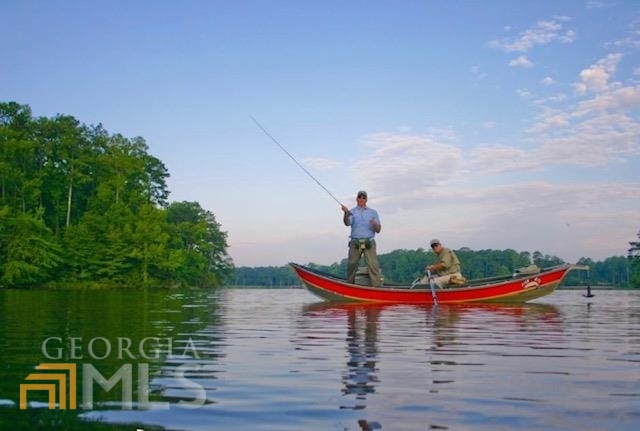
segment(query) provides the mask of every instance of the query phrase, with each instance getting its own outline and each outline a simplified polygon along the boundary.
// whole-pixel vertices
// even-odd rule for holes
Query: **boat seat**
[[[537,274],[541,272],[541,268],[534,264],[516,269],[516,274],[521,275],[530,275]]]

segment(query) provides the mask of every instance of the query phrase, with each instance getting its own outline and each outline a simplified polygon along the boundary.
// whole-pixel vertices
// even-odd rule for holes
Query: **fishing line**
[[[342,203],[324,186],[305,168],[267,131],[253,116],[249,116],[254,122],[264,133],[266,135],[286,154],[311,178],[331,196],[338,204],[342,206]]]

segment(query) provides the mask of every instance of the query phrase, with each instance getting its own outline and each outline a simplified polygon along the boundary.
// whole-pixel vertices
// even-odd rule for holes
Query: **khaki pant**
[[[449,281],[451,277],[462,277],[461,273],[457,272],[449,274],[440,276],[436,275],[433,276],[433,280],[437,287],[441,289],[446,287],[449,285]],[[429,278],[425,275],[420,282],[422,284],[429,284]]]
[[[356,274],[361,256],[363,255],[369,271],[369,276],[373,287],[379,287],[382,285],[378,260],[377,256],[375,240],[371,239],[370,242],[370,247],[368,248],[361,249],[358,243],[352,240],[349,243],[347,278],[348,283],[355,283]]]

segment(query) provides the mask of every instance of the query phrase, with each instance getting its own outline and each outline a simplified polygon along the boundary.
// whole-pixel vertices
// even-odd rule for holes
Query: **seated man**
[[[430,271],[437,288],[444,288],[450,284],[452,278],[464,280],[460,271],[460,263],[455,253],[448,248],[443,247],[438,239],[431,239],[430,245],[437,257],[436,263],[429,265],[425,268],[425,272]],[[426,275],[420,282],[427,284],[429,281]]]

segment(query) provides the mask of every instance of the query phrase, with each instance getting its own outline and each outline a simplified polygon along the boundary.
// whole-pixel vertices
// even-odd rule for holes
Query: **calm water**
[[[121,384],[108,392],[94,387],[94,410],[81,410],[82,388],[78,382],[78,410],[68,412],[112,425],[130,424],[130,430],[159,427],[172,430],[414,430],[437,429],[460,430],[596,430],[637,431],[640,427],[640,291],[594,291],[596,296],[587,300],[580,291],[559,291],[534,303],[521,306],[343,306],[322,304],[304,290],[223,290],[216,293],[73,292],[4,291],[0,291],[0,365],[4,371],[0,387],[0,411],[7,429],[23,415],[47,410],[45,393],[30,393],[28,410],[18,410],[20,386],[39,363],[73,363],[90,364],[108,379],[125,363],[133,364],[133,409],[123,410]],[[141,362],[149,366],[148,398],[157,408],[141,410],[138,402],[137,367]],[[192,386],[177,383],[175,373],[183,365],[194,366],[184,376]],[[204,392],[207,401],[199,408],[187,409],[177,403],[193,402]],[[118,339],[131,341],[131,348],[118,354]],[[53,359],[45,357],[41,343],[50,337],[60,338],[44,349]],[[38,429],[64,429],[59,425],[38,424]],[[161,352],[156,359],[151,352],[157,347]],[[149,344],[148,336],[161,339]]]

